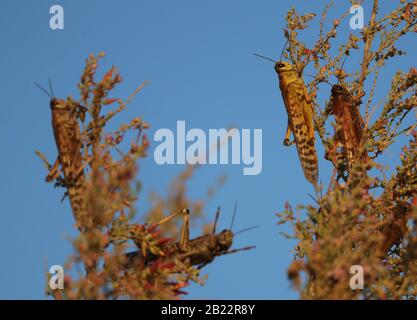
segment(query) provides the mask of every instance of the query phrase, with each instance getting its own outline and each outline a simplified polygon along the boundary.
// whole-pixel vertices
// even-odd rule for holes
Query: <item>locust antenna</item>
[[[252,245],[254,246],[249,246],[241,248],[228,251],[218,254],[221,255],[232,254],[237,252],[250,250],[256,248],[256,246]]]
[[[321,198],[323,198],[323,186],[321,178],[320,181],[321,189],[320,190]]]
[[[346,61],[347,57],[347,55],[346,55],[339,70],[338,84],[340,84],[341,72],[343,69],[343,67]]]
[[[316,201],[316,205],[317,203],[319,206],[319,204],[318,200],[313,197],[310,193],[307,193],[307,194],[315,203]]]
[[[48,80],[50,91],[53,97],[55,97],[55,95],[53,89],[51,80],[48,78]]]
[[[285,43],[284,47],[281,53],[279,61],[282,61],[282,57],[286,48],[287,45],[289,41],[288,37]]]
[[[347,56],[345,56],[345,58],[342,64],[340,69],[342,70],[345,63],[347,59]]]
[[[212,232],[213,235],[216,234],[216,229],[220,213],[220,205],[217,209],[214,222]]]
[[[234,223],[236,215],[238,203],[236,201],[235,204],[232,217],[231,224],[229,229],[232,230]]]
[[[35,85],[42,91],[52,99],[53,97],[49,92],[40,85],[38,83],[34,82]]]
[[[266,60],[270,61],[274,63],[276,63],[276,61],[268,57],[255,53],[253,53],[253,55]]]
[[[328,80],[323,79],[321,80],[320,81],[320,82],[328,84],[330,86],[332,86],[332,84],[327,81]],[[311,77],[315,80],[318,79],[318,78],[310,74],[304,74],[307,76]]]
[[[232,235],[234,236],[234,237],[239,234],[255,229],[261,227],[258,225],[254,225],[256,226],[253,226],[240,230]]]

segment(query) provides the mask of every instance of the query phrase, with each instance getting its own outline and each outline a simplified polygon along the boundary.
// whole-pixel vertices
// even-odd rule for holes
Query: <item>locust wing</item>
[[[305,177],[308,181],[314,185],[317,183],[318,175],[318,160],[314,143],[313,114],[313,110],[312,105],[305,88],[304,84],[301,79],[299,79],[288,84],[281,90],[288,117],[290,128],[293,134],[298,154]]]

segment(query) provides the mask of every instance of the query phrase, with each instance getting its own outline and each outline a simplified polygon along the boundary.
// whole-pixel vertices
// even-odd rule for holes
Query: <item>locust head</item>
[[[53,90],[51,81],[49,79],[49,86],[50,92],[49,92],[44,88],[42,86],[35,82],[35,85],[48,96],[50,97],[50,106],[51,110],[63,110],[67,109],[67,105],[65,101],[61,99],[56,98]]]
[[[299,78],[298,73],[296,68],[293,64],[283,61],[277,61],[275,64],[275,70],[277,73],[280,81],[280,85],[284,85],[282,86],[288,85],[288,84],[298,80]]]
[[[287,62],[283,61],[277,61],[275,64],[275,71],[279,74],[286,72],[296,71],[295,66]]]
[[[51,110],[63,110],[67,108],[67,106],[64,100],[53,97],[52,97],[50,101],[50,106]]]
[[[350,94],[348,90],[342,86],[338,84],[332,86],[332,90],[331,91],[333,96],[340,95],[342,95],[349,96]]]
[[[273,62],[275,65],[275,70],[279,77],[281,78],[285,77],[283,76],[284,72],[286,75],[284,76],[287,78],[291,77],[291,75],[297,75],[297,71],[295,66],[292,64],[288,62],[282,61],[282,53],[280,59],[277,61],[268,57],[255,53],[254,54],[254,55],[260,58]]]
[[[232,245],[233,241],[233,232],[230,230],[224,229],[217,237],[217,250],[221,252],[224,251],[228,251]]]

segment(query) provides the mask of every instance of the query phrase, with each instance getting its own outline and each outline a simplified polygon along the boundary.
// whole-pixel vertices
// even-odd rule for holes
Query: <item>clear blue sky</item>
[[[293,5],[301,12],[320,11],[328,1],[254,1],[242,0],[218,1],[118,1],[63,1],[20,1],[2,0],[0,4],[0,93],[1,101],[0,134],[2,141],[0,164],[0,197],[1,201],[0,244],[1,252],[0,275],[0,298],[44,298],[45,266],[64,263],[71,251],[67,236],[74,236],[68,202],[60,203],[62,192],[43,182],[46,172],[34,153],[35,148],[43,151],[52,162],[57,153],[51,132],[49,99],[33,85],[34,81],[46,84],[48,78],[53,79],[56,96],[77,95],[76,85],[88,54],[103,51],[108,54],[101,64],[102,70],[116,64],[125,80],[114,94],[126,98],[145,78],[152,82],[136,98],[130,109],[120,120],[137,115],[143,116],[152,126],[149,136],[158,128],[175,128],[176,120],[186,120],[188,128],[220,128],[234,125],[240,128],[263,128],[263,172],[257,176],[242,176],[242,166],[220,166],[202,167],[190,185],[192,197],[204,196],[206,189],[222,174],[228,174],[228,182],[210,202],[208,212],[214,213],[217,204],[223,207],[222,226],[228,226],[235,200],[239,202],[236,229],[257,224],[262,227],[238,237],[235,247],[256,244],[257,250],[222,257],[204,269],[209,278],[204,288],[194,285],[188,288],[190,298],[242,298],[293,299],[297,297],[286,278],[286,269],[292,258],[294,244],[278,234],[289,229],[278,225],[274,213],[283,210],[286,200],[293,204],[310,202],[307,192],[314,193],[313,188],[304,179],[294,147],[289,149],[281,145],[287,121],[273,66],[252,56],[253,51],[277,58],[284,43],[282,32],[286,11]],[[140,175],[144,189],[143,202],[151,190],[166,191],[168,182],[184,167],[156,165],[151,157],[140,164]],[[410,55],[389,64],[382,76],[377,102],[389,86],[392,75],[398,69],[409,70],[417,53],[414,34],[408,41],[406,47]],[[49,7],[54,4],[63,5],[65,12],[65,29],[60,31],[49,30]],[[319,148],[321,179],[326,182],[331,168],[323,159],[323,150]],[[336,1],[337,5],[330,13],[330,22],[348,7],[349,1]],[[317,37],[317,28],[304,32],[302,37],[310,46]],[[395,151],[390,151],[385,162],[392,166],[398,162]],[[352,70],[358,66],[358,53],[345,65]],[[384,0],[382,11],[389,10],[397,1]],[[350,30],[346,19],[341,27],[344,37]],[[322,87],[322,102],[329,94],[329,87]],[[147,208],[145,202],[139,209]]]

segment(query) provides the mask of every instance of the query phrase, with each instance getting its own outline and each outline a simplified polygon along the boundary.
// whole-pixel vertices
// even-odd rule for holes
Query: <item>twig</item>
[[[375,35],[376,19],[378,8],[378,0],[374,0],[371,18],[368,27],[364,30],[365,45],[363,55],[363,60],[361,66],[361,71],[358,83],[358,88],[357,97],[363,96],[364,92],[363,88],[367,75],[367,71],[370,63],[373,57],[371,50],[372,43]]]

